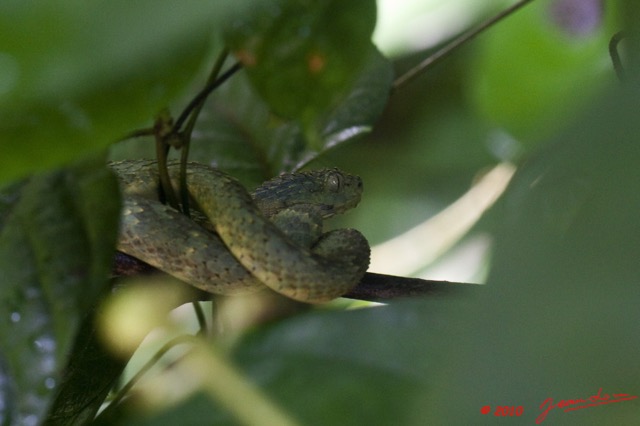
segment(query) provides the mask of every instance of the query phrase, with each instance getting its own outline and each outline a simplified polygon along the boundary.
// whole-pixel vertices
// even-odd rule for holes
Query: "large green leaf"
[[[422,301],[402,301],[391,306],[342,312],[321,311],[292,318],[262,329],[246,337],[237,345],[233,355],[234,362],[252,383],[257,384],[267,397],[290,417],[305,425],[321,425],[410,424],[415,419],[413,407],[423,399],[428,389],[433,372],[443,361],[439,348],[438,337],[445,324],[442,320],[453,302],[444,300]],[[199,394],[186,401],[154,413],[128,412],[117,425],[137,425],[170,424],[177,419],[194,425],[206,417],[208,424],[236,424],[236,418],[214,399]],[[250,411],[256,408],[247,403],[242,409]]]
[[[118,203],[103,201],[118,198],[116,181],[105,168],[99,165],[104,161],[101,157],[98,161],[86,162],[72,169],[34,176],[20,186],[20,192],[4,193],[4,220],[0,235],[0,411],[2,424],[35,424],[40,423],[59,385],[67,357],[80,323],[102,293],[109,273],[117,229]]]
[[[388,98],[392,77],[391,64],[372,47],[366,62],[356,75],[356,80],[349,86],[344,99],[318,119],[320,146],[311,146],[304,137],[301,125],[297,121],[280,119],[272,114],[268,105],[258,97],[244,78],[239,78],[219,91],[206,104],[203,115],[196,128],[197,134],[194,138],[193,158],[209,161],[214,160],[217,166],[235,175],[250,172],[253,176],[252,184],[259,183],[281,172],[297,168],[337,145],[369,132],[385,106]]]
[[[294,118],[301,122],[314,148],[319,149],[318,117],[322,115],[340,99],[345,97],[351,83],[355,79],[371,48],[370,38],[375,25],[376,12],[375,3],[369,0],[342,1],[330,0],[311,2],[296,0],[268,0],[260,3],[250,9],[246,9],[229,21],[225,27],[225,38],[229,46],[247,69],[250,78],[257,90],[275,112],[287,118]]]
[[[298,168],[326,153],[331,149],[369,133],[386,105],[392,80],[391,64],[372,47],[365,63],[350,86],[345,98],[319,119],[321,141],[319,147],[312,147],[305,138],[300,124],[294,120],[287,120],[275,116],[266,102],[260,98],[242,71],[212,94],[205,104],[195,128],[190,149],[190,159],[212,165],[240,179],[249,186],[254,186],[282,172]],[[120,159],[154,156],[153,140],[143,139],[139,141],[128,141],[112,148],[112,157]]]

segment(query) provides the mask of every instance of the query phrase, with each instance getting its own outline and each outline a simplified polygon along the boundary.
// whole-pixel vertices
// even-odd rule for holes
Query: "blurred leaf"
[[[118,208],[115,203],[104,203],[104,199],[117,198],[116,180],[100,165],[104,159],[100,158],[95,161],[84,163],[72,169],[35,176],[23,185],[19,194],[10,194],[12,201],[6,205],[4,225],[0,232],[0,374],[1,418],[4,424],[40,424],[59,383],[61,374],[80,322],[98,298],[105,285],[112,259],[117,227]]]
[[[483,405],[525,406],[522,421],[530,423],[541,413],[540,404],[549,397],[556,401],[589,397],[602,388],[602,394],[625,393],[640,396],[640,371],[637,360],[640,356],[639,323],[640,288],[637,283],[640,273],[637,250],[640,245],[640,230],[637,220],[640,209],[640,149],[640,123],[637,118],[640,105],[636,92],[630,87],[611,91],[526,165],[515,177],[505,199],[506,222],[497,242],[494,265],[485,293],[477,305],[458,312],[459,320],[452,324],[451,335],[459,335],[442,348],[451,356],[450,363],[432,382],[435,387],[447,386],[447,391],[425,401],[426,423],[479,424],[496,424],[493,416],[481,417],[479,410]],[[553,409],[546,419],[556,424],[636,424],[638,416],[637,400],[565,413],[562,409]]]
[[[113,142],[142,123],[146,122],[178,94],[199,70],[202,61],[212,47],[210,41],[213,30],[230,7],[223,2],[205,2],[190,0],[178,4],[167,0],[146,0],[133,3],[122,0],[107,2],[43,1],[27,0],[3,2],[0,6],[0,25],[3,29],[0,39],[0,130],[3,139],[0,143],[0,158],[6,159],[0,171],[0,182],[82,157]]]
[[[477,60],[469,77],[472,97],[479,111],[499,126],[504,128],[515,137],[524,141],[537,141],[550,136],[563,125],[573,109],[578,108],[601,88],[603,83],[613,78],[612,67],[608,58],[607,47],[611,35],[620,29],[616,14],[617,6],[615,2],[606,2],[606,7],[592,0],[578,1],[575,7],[593,5],[580,14],[562,9],[560,3],[570,3],[563,0],[545,0],[534,2],[494,28],[477,41]],[[578,26],[578,21],[584,26],[584,31],[578,32],[572,29]]]
[[[74,344],[70,350],[68,361],[46,420],[46,425],[79,425],[88,424],[92,421],[108,395],[114,388],[127,363],[126,357],[117,356],[104,345],[104,336],[97,332],[94,315],[87,315],[79,325]]]
[[[444,300],[428,301],[404,301],[385,307],[342,312],[321,311],[288,319],[257,331],[246,337],[236,346],[234,357],[237,364],[278,406],[303,425],[324,425],[405,424],[414,414],[407,408],[423,398],[431,377],[431,370],[443,361],[432,338],[442,327],[441,317],[447,306]],[[167,424],[176,419],[191,419],[185,424],[197,424],[197,419],[206,418],[209,424],[236,424],[215,401],[196,395],[184,402],[154,415],[137,415],[117,424],[126,425]]]
[[[264,1],[234,17],[225,27],[225,39],[235,55],[246,68],[250,79],[262,97],[277,114],[298,120],[303,126],[306,135],[314,149],[320,149],[317,119],[348,93],[349,87],[358,74],[372,47],[370,40],[376,18],[375,2],[360,0],[347,2],[334,0],[307,2],[299,0],[270,0]]]
[[[374,34],[374,41],[383,53],[393,58],[434,47],[439,44],[471,26],[490,11],[495,11],[497,5],[503,6],[505,2],[501,0],[412,0],[399,2],[395,0],[378,0],[378,18]]]
[[[426,311],[421,303],[414,301],[386,307],[334,313],[322,312],[279,324],[249,338],[236,350],[237,360],[254,380],[266,388],[270,395],[304,424],[402,424],[407,415],[405,404],[420,395],[429,379],[429,367],[437,355],[429,347],[429,333],[423,333],[427,324],[437,328],[437,309]]]
[[[208,425],[214,425],[221,417],[221,413],[215,411],[210,399],[205,393],[197,393],[183,402],[172,407],[168,407],[160,413],[141,413],[133,403],[129,401],[123,402],[124,407],[107,419],[102,419],[99,417],[95,423],[95,426],[172,426],[178,424],[182,426],[201,426],[205,418]],[[235,424],[229,421],[228,424]]]

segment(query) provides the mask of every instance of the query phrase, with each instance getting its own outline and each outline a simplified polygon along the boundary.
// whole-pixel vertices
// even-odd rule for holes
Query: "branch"
[[[451,294],[461,291],[469,291],[480,286],[475,284],[444,281],[438,281],[372,273],[366,273],[359,284],[343,297],[359,300],[378,302],[387,302],[399,298],[413,298],[427,296],[439,296]],[[157,269],[135,258],[117,251],[112,274],[116,277],[146,275],[159,272]],[[197,291],[193,300],[206,301],[211,299],[211,294],[201,291]]]
[[[414,298],[426,296],[439,296],[451,294],[460,290],[465,292],[472,288],[481,287],[476,284],[452,282],[446,281],[426,280],[422,279],[380,274],[367,272],[358,285],[343,297],[353,299],[377,302],[387,302],[399,298]]]

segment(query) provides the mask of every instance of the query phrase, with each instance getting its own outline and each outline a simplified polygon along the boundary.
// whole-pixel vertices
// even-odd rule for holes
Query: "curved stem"
[[[626,76],[625,75],[624,67],[622,63],[618,49],[619,43],[626,37],[626,33],[623,30],[613,35],[609,43],[609,52],[614,70],[617,76],[620,81],[625,81]]]
[[[195,313],[200,329],[198,333],[200,335],[206,336],[208,329],[206,318],[204,312],[201,305],[199,301],[193,301],[192,304],[194,308]]]

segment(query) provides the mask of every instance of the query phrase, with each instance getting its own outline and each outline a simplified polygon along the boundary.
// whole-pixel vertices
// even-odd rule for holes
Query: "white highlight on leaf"
[[[403,275],[409,275],[427,266],[443,254],[464,236],[469,230],[494,203],[503,192],[515,171],[515,167],[509,163],[501,163],[487,173],[468,191],[448,207],[436,215],[402,234],[372,248],[370,271],[388,274]]]

